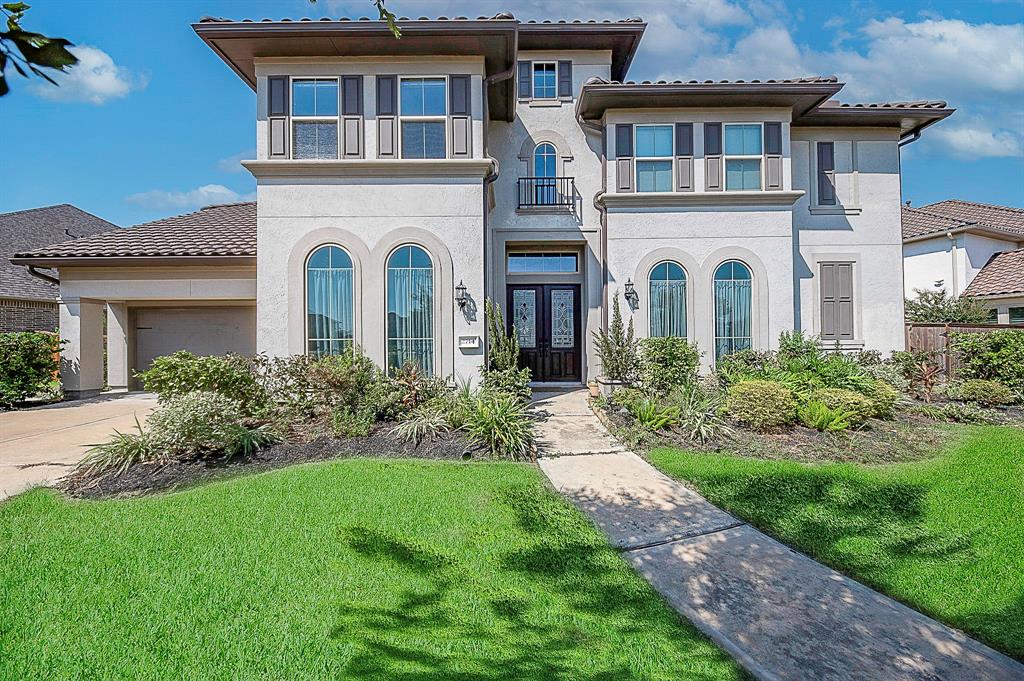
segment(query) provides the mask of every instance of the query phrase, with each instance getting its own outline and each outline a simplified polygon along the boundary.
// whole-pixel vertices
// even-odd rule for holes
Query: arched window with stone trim
[[[317,356],[340,354],[352,350],[354,335],[354,272],[352,259],[344,249],[335,245],[323,245],[312,251],[306,261],[306,317],[307,353]]]
[[[687,279],[685,270],[681,265],[673,261],[667,260],[656,264],[652,269],[649,276],[649,331],[651,337],[687,337]]]
[[[386,280],[387,316],[387,367],[390,372],[409,362],[415,363],[425,374],[434,374],[434,286],[433,263],[427,252],[419,246],[408,244],[397,248],[388,259]]]
[[[748,266],[737,260],[729,260],[719,265],[714,274],[713,289],[715,316],[715,360],[740,350],[752,348],[752,275]]]

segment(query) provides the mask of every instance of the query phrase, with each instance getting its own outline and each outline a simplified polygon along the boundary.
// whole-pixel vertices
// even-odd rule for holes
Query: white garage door
[[[232,352],[240,354],[255,354],[255,307],[193,307],[189,308],[141,308],[135,310],[135,370],[140,371],[147,369],[156,357],[167,355],[179,350],[186,350],[199,355],[222,355]]]

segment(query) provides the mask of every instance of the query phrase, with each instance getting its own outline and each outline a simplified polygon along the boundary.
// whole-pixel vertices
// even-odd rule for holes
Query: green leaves
[[[0,33],[0,97],[5,95],[10,91],[6,78],[6,70],[9,65],[22,77],[29,78],[30,74],[42,78],[56,86],[57,82],[42,69],[51,69],[62,71],[77,64],[78,60],[67,48],[74,45],[69,40],[57,37],[49,37],[42,34],[24,30],[21,25],[21,21],[30,6],[22,2],[0,4],[0,9],[6,16],[6,31]]]

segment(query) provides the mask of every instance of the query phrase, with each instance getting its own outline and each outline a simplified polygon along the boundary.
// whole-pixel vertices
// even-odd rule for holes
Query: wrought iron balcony
[[[518,208],[527,208],[564,207],[571,210],[575,204],[575,185],[573,177],[519,177],[518,182]]]

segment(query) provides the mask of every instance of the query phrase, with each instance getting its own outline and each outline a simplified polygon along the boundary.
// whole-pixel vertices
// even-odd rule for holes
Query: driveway
[[[51,484],[68,473],[83,456],[90,445],[105,441],[115,429],[123,432],[134,430],[136,416],[142,424],[156,405],[155,395],[145,393],[118,393],[85,400],[62,403],[18,411],[0,413],[0,500],[35,486]]]

